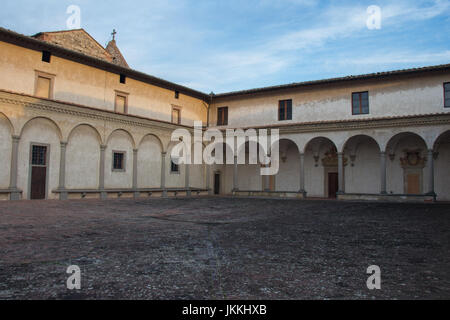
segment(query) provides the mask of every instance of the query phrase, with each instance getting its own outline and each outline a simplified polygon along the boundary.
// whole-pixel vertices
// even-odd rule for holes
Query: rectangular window
[[[175,91],[175,99],[179,99],[179,91]]]
[[[352,114],[354,115],[365,114],[369,114],[369,95],[367,90],[366,92],[364,92],[352,93]]]
[[[45,146],[33,145],[32,148],[32,165],[46,166],[46,161],[47,147]]]
[[[123,152],[113,151],[113,166],[112,170],[115,171],[125,171],[125,152]]]
[[[171,173],[179,173],[179,165],[174,162],[172,158],[171,163]]]
[[[444,105],[446,108],[450,107],[450,82],[448,83],[444,83]]]
[[[50,63],[51,55],[52,54],[48,51],[43,51],[42,54],[42,61],[45,62]]]
[[[126,82],[126,76],[124,74],[120,74],[120,83],[125,84]]]
[[[116,93],[115,104],[115,112],[122,113],[126,114],[128,110],[127,109],[127,95]]]
[[[292,100],[290,99],[288,100],[280,100],[279,103],[279,111],[278,113],[279,117],[279,121],[290,120],[292,120]]]
[[[39,97],[46,98],[50,98],[51,96],[51,88],[52,80],[53,79],[38,75],[37,77],[36,90],[35,95]]]
[[[181,110],[179,108],[173,107],[172,108],[172,123],[179,124],[181,123]]]
[[[228,107],[220,107],[219,109],[218,107],[218,112],[217,125],[219,126],[224,125],[228,125]]]

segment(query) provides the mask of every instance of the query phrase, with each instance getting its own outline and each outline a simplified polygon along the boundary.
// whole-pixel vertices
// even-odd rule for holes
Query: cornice
[[[0,102],[15,105],[19,105],[26,108],[75,116],[91,119],[119,123],[124,125],[148,128],[156,129],[171,132],[175,129],[182,128],[186,129],[190,131],[194,129],[192,127],[177,125],[171,123],[142,117],[133,115],[125,115],[106,110],[100,109],[52,100],[39,98],[27,95],[0,90]]]

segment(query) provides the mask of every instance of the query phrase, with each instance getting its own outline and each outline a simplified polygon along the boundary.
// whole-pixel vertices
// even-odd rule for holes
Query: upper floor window
[[[369,114],[369,95],[367,90],[366,92],[364,92],[352,93],[352,114],[354,115],[365,114]]]
[[[444,106],[446,107],[450,107],[450,82],[448,83],[444,83]]]
[[[124,74],[120,74],[120,80],[119,78],[120,82],[120,83],[125,84],[126,82],[126,76]]]
[[[280,100],[279,103],[279,108],[278,117],[279,121],[288,120],[292,120],[292,100],[290,99],[288,100]]]
[[[42,61],[45,62],[50,63],[51,55],[52,54],[48,51],[42,51]]]
[[[175,91],[174,97],[176,98],[174,99],[179,99],[179,91]]]
[[[171,173],[179,173],[179,168],[178,161],[174,161],[174,159],[171,159]],[[177,163],[174,163],[176,162],[177,162]]]
[[[37,71],[36,73],[35,84],[35,95],[39,97],[51,99],[53,95],[53,89],[54,75],[52,75]]]
[[[112,171],[125,171],[125,152],[115,151],[113,151],[113,164]]]
[[[217,124],[218,126],[223,125],[228,125],[228,107],[220,107],[218,108],[217,117]]]
[[[128,113],[128,95],[125,93],[116,92],[115,103],[115,112],[121,113],[125,113],[124,114]]]
[[[176,107],[172,107],[172,123],[179,124],[181,123],[181,112],[180,108]]]

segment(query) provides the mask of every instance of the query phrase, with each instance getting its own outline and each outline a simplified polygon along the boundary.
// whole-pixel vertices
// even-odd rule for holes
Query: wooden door
[[[220,173],[216,173],[214,176],[214,194],[220,194]]]
[[[30,199],[45,199],[46,197],[47,168],[47,146],[33,145],[31,149],[31,170],[30,193]]]
[[[336,196],[338,189],[338,173],[328,173],[328,197],[331,198],[336,198]]]
[[[415,173],[413,174],[407,174],[407,194],[420,194],[420,174]]]

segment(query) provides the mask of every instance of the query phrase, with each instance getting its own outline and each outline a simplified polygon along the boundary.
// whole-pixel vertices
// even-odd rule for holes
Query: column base
[[[62,200],[67,200],[68,198],[68,192],[64,191],[61,191],[59,195],[59,199]]]
[[[21,198],[21,191],[17,190],[19,189],[13,189],[15,190],[11,190],[10,195],[10,200],[20,200]]]
[[[100,199],[104,200],[107,199],[107,192],[105,191],[100,191]]]
[[[167,190],[165,189],[163,189],[162,196],[162,198],[167,198],[168,197]]]

